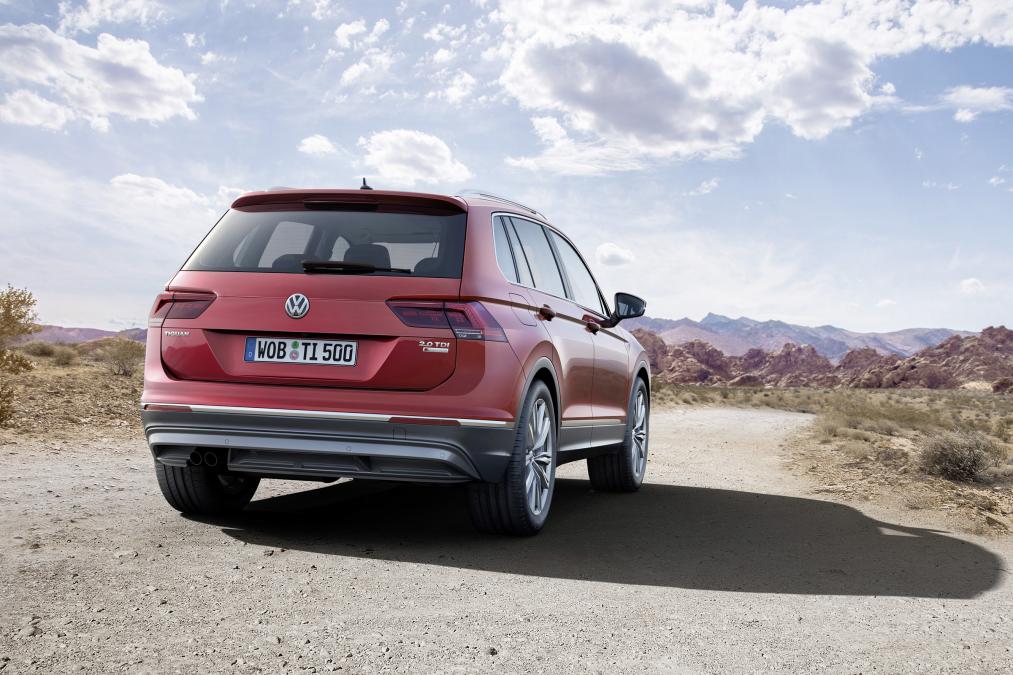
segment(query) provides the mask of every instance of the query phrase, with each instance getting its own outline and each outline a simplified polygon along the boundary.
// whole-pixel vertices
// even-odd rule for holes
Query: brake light
[[[210,305],[217,298],[212,292],[167,292],[159,294],[156,299],[149,320],[149,326],[160,327],[165,319],[193,319],[199,317]]]
[[[507,342],[505,331],[486,308],[480,302],[434,302],[392,301],[387,304],[405,325],[426,328],[451,328],[458,339],[464,339]]]

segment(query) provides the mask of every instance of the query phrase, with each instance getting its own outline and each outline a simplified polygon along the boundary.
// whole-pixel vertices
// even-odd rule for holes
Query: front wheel
[[[511,458],[504,479],[498,483],[474,483],[469,485],[469,505],[472,519],[477,529],[486,532],[517,535],[532,535],[540,531],[546,520],[554,491],[557,450],[556,420],[552,398],[546,385],[539,381],[534,384],[525,399],[524,405],[518,418]]]
[[[649,395],[646,384],[642,379],[637,378],[629,401],[627,429],[623,442],[616,452],[592,457],[587,460],[588,472],[593,488],[597,491],[610,492],[632,492],[638,490],[643,481],[647,466],[649,423]]]

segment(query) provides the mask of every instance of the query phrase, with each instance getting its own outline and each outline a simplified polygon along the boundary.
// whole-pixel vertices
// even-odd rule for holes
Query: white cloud
[[[396,129],[374,133],[367,138],[359,138],[359,144],[365,151],[364,164],[377,172],[379,179],[400,186],[412,187],[417,183],[459,183],[471,177],[471,172],[465,165],[455,159],[446,143],[438,137],[416,130]]]
[[[897,303],[895,300],[887,298],[883,298],[876,303],[876,307],[882,309],[888,308],[897,305]]]
[[[201,33],[202,34],[190,33],[183,33],[183,38],[184,42],[188,48],[194,48],[195,46],[199,46],[203,47],[206,43],[205,34]]]
[[[441,98],[454,105],[459,105],[469,97],[475,88],[476,80],[471,74],[461,70],[451,73],[444,72],[437,74],[437,80],[442,82],[442,89],[433,91],[427,96],[433,98]]]
[[[433,55],[432,59],[435,64],[443,64],[452,60],[455,54],[453,50],[445,48],[439,48]]]
[[[366,39],[366,43],[371,43],[376,41],[391,28],[390,27],[389,20],[382,18],[375,22],[373,27],[369,35]]]
[[[65,124],[74,118],[74,114],[70,109],[42,98],[29,90],[18,90],[6,95],[4,103],[0,105],[0,122],[40,127],[53,130],[61,129]]]
[[[120,39],[108,34],[100,34],[94,48],[55,33],[45,26],[36,24],[20,26],[8,24],[0,27],[0,76],[9,81],[28,83],[43,88],[76,118],[86,119],[98,130],[108,129],[110,117],[117,115],[131,120],[162,121],[178,116],[188,119],[197,118],[191,105],[203,100],[195,88],[192,77],[177,69],[160,65],[151,54],[148,43],[140,40]]]
[[[702,182],[693,190],[682,193],[686,196],[697,196],[709,194],[719,187],[720,179],[716,177]]]
[[[1013,88],[1001,87],[982,87],[960,86],[948,90],[943,97],[943,102],[956,109],[954,119],[959,122],[966,123],[973,121],[982,113],[995,112],[1013,110]]]
[[[916,147],[914,151],[914,155],[916,160],[920,160],[923,159],[924,155],[923,151],[919,148]]]
[[[4,244],[0,249],[0,269],[8,270],[38,295],[44,320],[64,322],[68,325],[102,325],[119,316],[143,321],[154,295],[174,273],[200,239],[227,208],[238,190],[223,185],[204,192],[153,176],[130,173],[100,178],[24,155],[2,154],[0,158],[0,222],[4,223]],[[39,199],[39,186],[45,186],[45,199]],[[110,274],[110,263],[115,265],[115,274]]]
[[[446,41],[454,43],[458,42],[463,36],[466,30],[466,25],[461,25],[456,27],[443,23],[438,23],[423,34],[424,39],[436,42],[442,42]]]
[[[311,156],[323,156],[337,153],[336,147],[327,137],[320,134],[315,134],[301,140],[297,148],[298,151]]]
[[[602,140],[574,139],[556,118],[551,116],[538,116],[531,119],[536,135],[546,147],[542,153],[536,156],[520,157],[509,157],[505,160],[508,165],[532,170],[544,170],[554,173],[566,175],[582,175],[587,176],[602,175],[615,170],[631,170],[641,168],[643,163],[620,144],[612,144]]]
[[[625,147],[628,156],[610,169],[625,170],[649,160],[734,157],[771,122],[784,124],[801,139],[821,139],[879,106],[895,104],[893,85],[878,85],[872,66],[878,61],[924,49],[952,49],[971,42],[999,45],[1013,45],[1013,13],[998,11],[985,2],[967,2],[871,0],[858,3],[845,0],[800,3],[782,7],[750,2],[734,5],[724,0],[707,0],[666,3],[653,0],[625,0],[615,3],[562,0],[550,4],[503,0],[493,16],[503,27],[503,39],[512,46],[500,81],[507,93],[538,117],[550,115],[568,132],[558,136],[566,144],[565,155],[589,151],[601,163],[600,147]],[[547,143],[539,156],[515,159],[515,164],[534,169],[562,169],[555,147]]]
[[[998,176],[993,176],[989,179],[988,183],[993,186],[998,186],[1006,183],[1005,178]]]
[[[339,80],[342,86],[348,86],[367,83],[373,83],[383,80],[386,76],[394,62],[395,58],[394,54],[387,50],[376,48],[372,48],[364,52],[360,60],[347,67],[342,73]]]
[[[636,259],[632,251],[617,244],[610,242],[606,242],[599,245],[596,249],[596,259],[600,265],[611,267],[618,267],[632,264]]]
[[[103,23],[124,23],[133,22],[145,25],[160,20],[164,14],[163,6],[152,0],[88,0],[84,4],[75,6],[71,1],[61,1],[58,6],[60,17],[59,30],[63,33],[89,32]]]
[[[352,45],[352,38],[366,32],[366,25],[364,19],[359,19],[349,23],[343,23],[336,28],[335,33],[336,43],[343,49],[349,49]]]
[[[968,278],[961,281],[959,286],[962,294],[969,295],[980,295],[986,291],[985,285],[978,278]]]

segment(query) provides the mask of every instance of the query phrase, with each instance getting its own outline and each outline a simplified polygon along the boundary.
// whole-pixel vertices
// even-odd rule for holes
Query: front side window
[[[379,268],[368,274],[448,278],[461,278],[467,214],[439,215],[400,213],[343,211],[259,211],[229,210],[184,265],[183,270],[294,273],[304,273],[302,262],[307,260],[349,262]],[[408,272],[383,271],[383,267],[402,269]]]
[[[566,240],[554,232],[549,231],[552,238],[569,281],[574,301],[585,308],[606,316],[597,286],[589,270],[573,246]]]
[[[566,297],[565,290],[556,261],[545,232],[542,226],[532,221],[514,217],[513,222],[532,275],[535,288],[559,297]]]

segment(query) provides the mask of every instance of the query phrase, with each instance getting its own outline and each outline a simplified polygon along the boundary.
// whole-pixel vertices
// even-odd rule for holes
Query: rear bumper
[[[248,408],[219,408],[197,405],[191,410],[142,410],[145,434],[155,461],[173,465],[185,465],[192,449],[217,449],[230,471],[282,478],[327,479],[343,477],[442,483],[501,480],[509,459],[514,437],[513,424],[481,420],[440,420],[425,424],[409,417]]]

